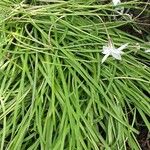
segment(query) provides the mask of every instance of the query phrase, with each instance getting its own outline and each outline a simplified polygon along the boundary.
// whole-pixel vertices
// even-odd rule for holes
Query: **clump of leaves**
[[[72,150],[77,149],[92,149],[96,150],[103,149],[125,149],[128,147],[135,149],[141,149],[136,137],[139,132],[137,126],[137,115],[140,115],[146,127],[150,129],[148,118],[150,114],[150,101],[149,97],[150,85],[149,53],[144,52],[148,48],[148,44],[142,39],[125,32],[120,29],[123,26],[132,26],[135,24],[134,20],[127,21],[125,15],[117,15],[111,4],[102,5],[90,0],[88,3],[72,1],[61,1],[57,3],[34,3],[30,5],[24,2],[13,4],[9,1],[2,1],[0,4],[8,13],[5,17],[0,19],[0,45],[1,49],[0,56],[0,129],[0,135],[1,149],[19,149],[23,150],[42,149],[46,149],[61,150],[68,149]],[[123,43],[130,43],[122,57],[122,61],[114,60],[111,56],[101,65],[101,61],[103,57],[102,48],[108,41],[108,34],[116,46],[120,46]],[[123,7],[130,7],[134,2],[125,3]]]

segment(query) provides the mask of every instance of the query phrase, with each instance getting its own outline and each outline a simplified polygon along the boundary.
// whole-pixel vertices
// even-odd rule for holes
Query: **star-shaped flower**
[[[109,55],[112,55],[115,59],[120,60],[121,60],[121,55],[124,53],[121,51],[127,47],[128,43],[121,46],[119,48],[115,48],[111,40],[110,39],[107,46],[103,46],[103,50],[102,53],[105,54],[105,55],[102,60],[102,63],[106,60]]]

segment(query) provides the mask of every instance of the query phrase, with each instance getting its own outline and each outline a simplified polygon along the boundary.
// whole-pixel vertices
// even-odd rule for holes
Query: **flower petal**
[[[114,6],[115,6],[121,3],[121,1],[119,0],[112,0]]]
[[[103,46],[103,51],[102,52],[103,54],[107,54],[110,53],[110,48],[106,46]]]
[[[127,43],[123,45],[116,50],[121,51],[124,49],[128,46],[128,43]]]
[[[121,54],[119,53],[112,53],[112,55],[115,59],[120,60],[121,60]]]
[[[103,58],[101,63],[102,63],[106,60],[109,55],[110,54],[106,54]]]
[[[150,51],[150,49],[144,51],[147,53],[149,53]]]

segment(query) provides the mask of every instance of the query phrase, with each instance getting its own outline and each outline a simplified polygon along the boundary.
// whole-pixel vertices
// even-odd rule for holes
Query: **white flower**
[[[149,53],[150,51],[150,49],[144,51],[147,53]]]
[[[112,0],[114,6],[116,6],[122,2],[119,0]]]
[[[123,45],[120,47],[116,49],[112,43],[110,39],[107,46],[103,46],[103,50],[102,53],[105,54],[105,55],[102,60],[102,63],[106,60],[109,55],[112,55],[115,59],[120,60],[121,60],[121,55],[123,54],[122,50],[126,48],[128,44],[128,43]]]

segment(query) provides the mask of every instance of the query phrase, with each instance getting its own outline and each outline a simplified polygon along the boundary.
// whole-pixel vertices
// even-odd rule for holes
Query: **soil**
[[[137,139],[140,145],[142,150],[150,150],[150,132],[146,126],[142,118],[138,115],[137,117],[138,119],[137,118],[138,123],[137,124],[137,128],[140,133],[137,135]],[[148,119],[150,119],[150,117],[147,116]]]

